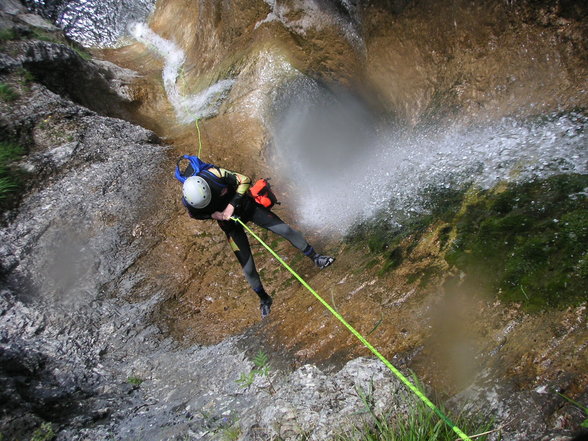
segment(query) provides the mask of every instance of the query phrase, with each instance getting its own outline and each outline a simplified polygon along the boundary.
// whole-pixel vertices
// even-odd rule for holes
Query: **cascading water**
[[[426,213],[428,202],[424,193],[431,189],[461,189],[468,184],[487,189],[501,182],[522,182],[561,173],[588,173],[587,140],[588,117],[575,112],[527,121],[508,119],[485,126],[467,127],[456,125],[440,132],[404,133],[389,129],[380,129],[376,136],[368,136],[370,128],[364,111],[346,104],[344,112],[323,96],[315,83],[306,81],[295,84],[284,95],[297,97],[296,102],[280,99],[277,107],[283,114],[274,122],[274,145],[285,173],[292,180],[300,219],[307,226],[344,233],[353,225],[374,215],[383,213],[391,223],[402,224],[410,215]]]
[[[358,25],[356,17],[356,5],[349,1],[342,1],[339,9],[336,2],[328,2],[313,0],[299,0],[288,3],[271,0],[263,0],[269,5],[271,9],[266,18],[256,23],[255,28],[265,23],[278,21],[292,32],[304,36],[311,30],[322,30],[325,25],[336,27],[354,48],[361,51],[365,50],[365,46],[358,30]],[[298,17],[292,20],[292,16]]]
[[[62,28],[69,37],[87,47],[115,47],[124,44],[123,38],[128,36],[128,24],[135,22],[144,22],[155,8],[155,0],[102,0],[98,2],[91,0],[60,0],[56,1],[44,0],[25,0],[25,4],[33,11],[41,13]]]
[[[164,58],[165,62],[162,74],[164,86],[167,96],[174,108],[179,122],[184,123],[189,123],[197,119],[211,117],[218,113],[221,104],[228,94],[234,82],[233,80],[222,80],[196,95],[182,95],[177,82],[181,80],[181,72],[185,59],[185,53],[173,42],[165,39],[156,34],[146,24],[133,24],[130,29],[134,38],[141,42]]]

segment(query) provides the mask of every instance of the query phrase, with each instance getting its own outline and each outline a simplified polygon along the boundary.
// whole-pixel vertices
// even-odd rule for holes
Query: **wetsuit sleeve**
[[[220,177],[230,182],[236,186],[235,194],[230,202],[236,209],[240,204],[242,198],[249,189],[251,185],[251,180],[248,176],[235,172],[221,168],[218,168],[215,172],[218,170]],[[211,168],[211,173],[213,170]]]

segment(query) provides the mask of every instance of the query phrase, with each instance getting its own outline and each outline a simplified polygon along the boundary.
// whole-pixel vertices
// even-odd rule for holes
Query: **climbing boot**
[[[331,265],[335,260],[336,259],[330,256],[326,256],[317,254],[313,258],[313,260],[315,264],[318,268],[323,269]]]
[[[271,306],[273,302],[272,298],[268,296],[266,299],[261,300],[260,304],[260,308],[261,314],[262,319],[266,317],[270,314]]]

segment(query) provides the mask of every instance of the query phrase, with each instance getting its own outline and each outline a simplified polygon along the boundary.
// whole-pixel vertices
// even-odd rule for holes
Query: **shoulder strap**
[[[226,188],[227,186],[223,179],[212,172],[208,169],[213,167],[215,166],[213,166],[206,169],[200,171],[199,175],[209,178],[211,180],[217,185],[222,188]]]

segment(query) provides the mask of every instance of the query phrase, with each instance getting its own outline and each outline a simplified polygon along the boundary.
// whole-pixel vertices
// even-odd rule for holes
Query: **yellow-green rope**
[[[198,152],[198,158],[202,157],[201,156],[202,146],[201,138],[201,134],[199,126],[199,120],[200,119],[196,118],[195,123],[198,135],[198,143],[199,147]]]
[[[239,223],[277,259],[296,279],[324,305],[327,309],[332,314],[357,338],[378,358],[392,371],[397,378],[422,401],[430,408],[464,441],[473,441],[461,430],[410,381],[394,366],[353,327],[336,311],[300,276],[271,248],[243,222],[238,218],[231,219]]]

